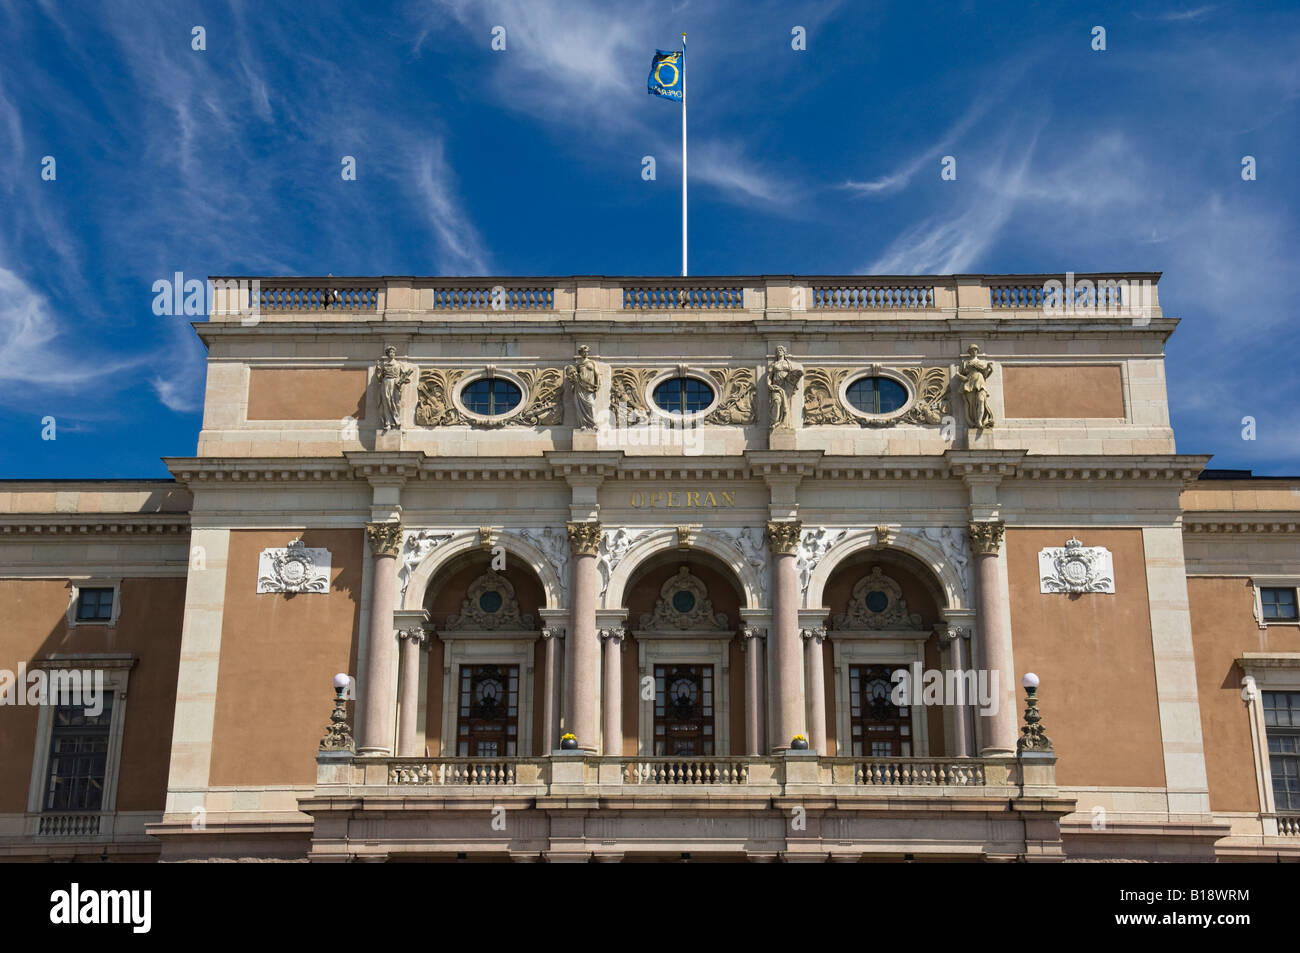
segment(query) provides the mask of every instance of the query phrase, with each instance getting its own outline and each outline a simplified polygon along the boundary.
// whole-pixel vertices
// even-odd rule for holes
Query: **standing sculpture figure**
[[[994,371],[994,364],[979,357],[979,346],[971,345],[968,349],[968,356],[962,359],[961,368],[954,376],[963,381],[961,389],[966,410],[967,425],[978,430],[990,428],[994,425],[994,418],[989,406],[989,395],[986,383]]]
[[[413,372],[396,360],[396,347],[389,346],[384,349],[384,356],[377,362],[375,375],[378,390],[381,432],[385,433],[391,430],[400,429],[400,423],[402,388],[410,381]]]
[[[803,375],[802,366],[790,360],[785,347],[778,345],[776,349],[776,358],[768,369],[767,379],[770,396],[770,430],[775,431],[793,430],[792,410],[794,389],[799,385]]]
[[[596,428],[596,396],[600,386],[600,373],[595,363],[589,356],[589,347],[581,344],[578,348],[573,364],[566,369],[566,378],[574,395],[577,418],[577,430],[588,430]]]

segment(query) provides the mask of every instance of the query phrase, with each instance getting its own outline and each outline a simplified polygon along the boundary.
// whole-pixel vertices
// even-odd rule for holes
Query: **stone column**
[[[622,753],[622,710],[621,687],[622,676],[621,665],[622,648],[626,631],[619,627],[601,629],[600,637],[604,645],[604,671],[602,703],[602,750],[605,757],[620,757]]]
[[[746,624],[741,631],[741,648],[745,655],[745,695],[746,755],[757,756],[764,754],[766,747],[765,729],[766,717],[764,701],[765,687],[764,673],[765,637],[764,632]]]
[[[596,556],[601,536],[601,523],[593,521],[567,523],[572,559],[572,601],[571,634],[567,650],[572,656],[572,682],[569,686],[566,703],[568,730],[576,735],[579,749],[597,753],[599,724],[598,718],[601,651],[595,622],[597,582]]]
[[[398,728],[398,756],[403,757],[421,758],[425,752],[424,738],[418,734],[420,651],[428,645],[429,637],[423,627],[409,627],[398,632],[400,643],[400,667],[398,695],[399,699],[400,717]]]
[[[1010,634],[1004,620],[1000,602],[999,565],[1005,526],[1002,521],[979,521],[968,524],[975,563],[976,591],[976,622],[979,640],[979,667],[987,673],[991,685],[996,672],[997,690],[992,714],[981,715],[982,739],[981,756],[1009,756],[1015,754],[1017,734],[1017,716],[1014,699],[1015,672],[1012,662]],[[1005,703],[1009,684],[1011,704]]]
[[[967,668],[966,653],[964,649],[965,631],[960,627],[944,621],[934,626],[941,652],[948,651],[948,669],[956,674],[954,681],[955,695],[953,702],[953,714],[954,736],[952,740],[952,753],[954,757],[963,758],[971,756],[973,741],[971,734],[971,699],[966,697],[966,683],[963,676]],[[935,754],[932,747],[931,754]]]
[[[365,681],[362,686],[364,718],[361,742],[358,748],[358,755],[387,756],[393,752],[396,700],[392,689],[391,674],[397,649],[394,628],[394,614],[397,591],[397,563],[402,537],[402,526],[398,521],[368,523],[366,529],[372,555],[372,583]]]
[[[783,751],[788,748],[794,735],[804,732],[805,708],[798,612],[799,590],[796,563],[802,528],[801,521],[768,521],[767,538],[772,557],[771,581],[773,618],[770,635],[775,663],[769,677],[773,694],[773,738],[768,740],[773,751]]]
[[[557,705],[561,675],[559,668],[559,640],[563,638],[563,629],[547,626],[540,631],[545,647],[545,657],[543,709],[543,722],[542,755],[549,755],[551,751],[559,747],[559,709]]]
[[[809,694],[807,705],[809,747],[821,756],[827,756],[825,692],[823,646],[827,630],[824,626],[803,629],[801,633],[805,646],[805,660],[807,675],[807,690]]]

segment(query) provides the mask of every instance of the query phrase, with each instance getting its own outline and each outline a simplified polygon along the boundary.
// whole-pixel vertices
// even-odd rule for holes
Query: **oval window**
[[[691,377],[676,377],[664,381],[655,387],[652,395],[655,403],[661,410],[674,415],[688,415],[703,411],[713,403],[714,393],[712,386],[697,378]]]
[[[847,389],[846,396],[849,403],[860,412],[870,414],[887,414],[899,410],[907,403],[908,395],[906,388],[895,380],[884,377],[863,377],[852,382]]]
[[[683,614],[689,613],[694,609],[696,602],[694,594],[688,590],[680,590],[673,594],[672,601],[673,606],[676,611]]]
[[[467,385],[461,392],[461,400],[465,407],[472,412],[484,416],[497,416],[507,413],[517,407],[522,400],[522,391],[515,383],[503,378],[483,378]]]
[[[494,613],[500,610],[503,604],[503,600],[501,594],[495,591],[486,591],[481,594],[479,601],[479,606],[481,610],[489,614]]]

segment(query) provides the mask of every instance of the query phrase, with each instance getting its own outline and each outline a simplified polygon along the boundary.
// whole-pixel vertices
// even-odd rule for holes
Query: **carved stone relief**
[[[895,580],[883,574],[879,566],[875,566],[870,573],[853,586],[846,612],[835,616],[835,629],[840,630],[871,630],[894,629],[921,630],[922,626],[921,615],[909,612],[900,587]]]
[[[610,397],[611,419],[620,427],[636,426],[648,422],[650,415],[646,393],[649,383],[659,372],[652,368],[619,368],[612,371]]]
[[[890,427],[900,424],[939,425],[943,417],[951,413],[949,395],[951,382],[949,369],[944,367],[905,367],[896,369],[911,385],[913,400],[905,413],[890,417],[864,417],[850,411],[841,400],[840,393],[845,380],[863,374],[863,368],[830,368],[818,367],[807,370],[804,387],[804,420],[806,425],[857,425],[865,427]],[[868,372],[880,373],[878,364]]]
[[[406,532],[400,553],[401,566],[399,570],[398,577],[401,594],[404,597],[411,578],[416,568],[436,547],[453,538],[455,532],[448,530],[423,529]]]
[[[813,572],[829,550],[834,545],[845,537],[847,529],[830,529],[820,527],[804,531],[800,540],[796,563],[802,593],[806,596]]]
[[[708,532],[723,537],[739,550],[745,560],[752,568],[758,580],[760,596],[763,605],[767,604],[768,581],[769,573],[767,555],[767,547],[764,542],[764,529],[760,527],[742,527],[738,528],[711,528]]]
[[[466,369],[430,368],[422,371],[419,378],[415,419],[416,425],[432,427],[464,425],[480,428],[554,426],[564,423],[563,376],[559,368],[521,369],[515,372],[526,383],[528,401],[522,410],[507,417],[486,419],[471,417],[460,410],[453,398],[456,387],[471,371]]]
[[[723,613],[715,613],[705,585],[699,578],[691,574],[688,567],[682,566],[675,575],[671,577],[661,586],[660,594],[652,613],[643,613],[640,619],[640,629],[653,631],[727,630],[727,616]]]
[[[490,569],[470,583],[459,614],[449,616],[444,626],[445,631],[470,630],[498,630],[502,629],[529,630],[533,629],[533,617],[529,614],[521,614],[513,586],[503,574]]]
[[[706,423],[725,425],[753,424],[757,418],[754,404],[757,390],[754,372],[747,368],[723,368],[709,370],[720,396],[717,407],[704,418]]]
[[[603,530],[597,555],[597,568],[601,578],[600,598],[604,598],[611,578],[615,569],[639,538],[652,530],[644,528],[631,529],[619,528]]]
[[[1113,558],[1109,550],[1103,547],[1084,547],[1078,538],[1070,538],[1063,548],[1048,548],[1039,552],[1040,593],[1115,593]]]
[[[567,602],[568,563],[570,555],[570,547],[567,533],[548,527],[539,529],[506,530],[507,535],[515,535],[537,548],[546,556],[558,578],[562,601]]]
[[[329,575],[331,567],[331,554],[327,548],[306,548],[301,539],[294,539],[284,548],[270,548],[262,551],[260,557],[256,593],[327,593],[329,589]]]

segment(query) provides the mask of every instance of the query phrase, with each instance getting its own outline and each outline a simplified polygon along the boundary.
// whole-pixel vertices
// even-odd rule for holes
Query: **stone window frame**
[[[642,396],[649,411],[655,417],[678,427],[702,424],[707,416],[717,410],[723,395],[722,390],[715,379],[703,368],[683,364],[659,372],[647,382]],[[674,414],[664,410],[658,405],[654,398],[654,390],[663,383],[675,378],[694,378],[707,385],[714,396],[708,407],[689,414]]]
[[[877,423],[887,423],[905,415],[915,406],[918,396],[915,388],[902,372],[892,367],[880,366],[872,366],[846,374],[839,387],[838,399],[842,407],[853,417]],[[848,389],[854,383],[865,378],[886,378],[902,386],[906,395],[905,401],[897,410],[884,414],[878,414],[861,411],[848,400]]]
[[[523,413],[530,404],[532,397],[528,384],[520,375],[493,365],[488,365],[480,370],[469,371],[452,389],[451,400],[456,409],[472,422],[493,425],[500,425],[508,422]],[[519,388],[521,395],[520,402],[508,412],[495,415],[483,415],[469,409],[462,399],[462,393],[466,387],[483,380],[491,380],[501,378],[509,381]]]
[[[653,677],[655,665],[690,664],[706,664],[714,666],[714,754],[706,757],[723,758],[734,755],[730,733],[731,706],[730,693],[730,645],[735,637],[734,631],[720,632],[685,631],[669,633],[658,631],[637,630],[630,633],[638,646],[638,686],[645,677]],[[654,757],[654,696],[646,700],[638,690],[637,757]]]
[[[929,630],[917,633],[894,633],[886,632],[866,634],[853,632],[829,630],[825,636],[832,642],[832,660],[835,691],[836,757],[871,759],[871,754],[852,755],[850,668],[854,665],[890,665],[906,668],[918,661],[925,670],[925,643],[933,633]],[[911,758],[925,758],[930,756],[930,742],[928,726],[927,706],[913,703],[910,707],[912,750]],[[920,685],[914,689],[919,693]]]
[[[45,812],[43,808],[47,789],[50,753],[54,724],[54,704],[41,704],[38,714],[27,808],[31,834],[37,834],[42,816],[72,813],[108,817],[115,814],[119,782],[130,672],[139,659],[130,653],[88,653],[84,654],[58,654],[35,660],[28,664],[29,670],[76,669],[100,670],[104,672],[104,692],[113,692],[113,705],[111,713],[105,766],[103,803],[98,811]],[[100,824],[99,837],[111,834]]]
[[[1244,673],[1242,695],[1248,707],[1258,795],[1261,815],[1275,815],[1277,810],[1273,787],[1264,716],[1263,695],[1265,691],[1300,691],[1300,653],[1245,653],[1235,661]],[[1277,834],[1275,827],[1270,833]]]
[[[440,730],[442,758],[459,758],[457,730],[460,695],[460,668],[465,665],[515,665],[519,667],[518,738],[515,758],[534,757],[534,697],[537,693],[535,682],[535,644],[541,632],[521,632],[515,637],[502,638],[500,633],[470,633],[458,631],[453,633],[437,633],[444,646],[443,675],[443,706]]]
[[[1263,615],[1262,596],[1262,588],[1289,588],[1297,590],[1297,604],[1300,605],[1300,575],[1260,575],[1250,577],[1253,599],[1252,612],[1258,627],[1261,631],[1271,626],[1300,627],[1300,620],[1266,620]]]
[[[69,579],[70,597],[65,614],[69,630],[81,626],[105,626],[111,629],[116,627],[121,614],[121,596],[122,576],[97,576]],[[78,611],[81,589],[108,589],[113,589],[113,602],[110,618],[106,620],[92,619],[78,619]]]

